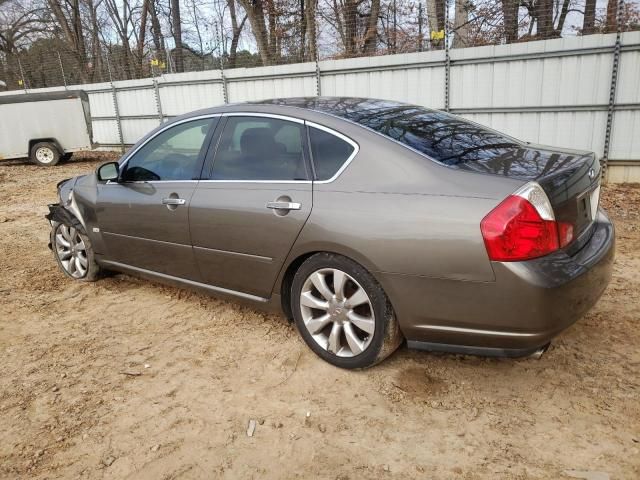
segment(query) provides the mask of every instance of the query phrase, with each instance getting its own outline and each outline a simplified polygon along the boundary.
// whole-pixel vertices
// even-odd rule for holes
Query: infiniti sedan
[[[613,226],[599,205],[600,166],[593,153],[529,144],[450,114],[413,105],[372,99],[316,97],[280,99],[224,106],[190,113],[164,123],[140,140],[119,161],[103,164],[96,172],[58,183],[60,202],[50,206],[51,246],[60,269],[69,277],[81,281],[95,281],[103,271],[119,271],[283,312],[294,321],[306,344],[323,359],[342,368],[366,368],[386,358],[405,338],[409,347],[429,350],[514,357],[541,354],[554,336],[580,318],[597,301],[611,278],[615,240]]]

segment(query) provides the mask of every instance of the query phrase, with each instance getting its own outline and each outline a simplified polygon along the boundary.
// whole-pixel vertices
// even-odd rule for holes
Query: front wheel
[[[318,253],[306,260],[297,271],[292,284],[291,305],[296,326],[308,346],[319,356],[335,366],[351,369],[369,367],[383,360],[397,348],[403,339],[391,305],[382,288],[368,271],[354,261],[340,255],[328,253]]]
[[[51,246],[56,260],[61,270],[69,277],[75,280],[89,282],[97,280],[100,272],[100,268],[95,261],[93,249],[90,240],[80,228],[59,223],[54,223],[50,236]]]

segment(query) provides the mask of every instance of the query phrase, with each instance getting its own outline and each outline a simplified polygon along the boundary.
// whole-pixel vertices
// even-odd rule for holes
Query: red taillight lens
[[[526,199],[516,195],[512,195],[507,198],[486,216],[481,223],[481,230],[490,260],[501,261],[515,261],[526,260],[543,256],[559,249],[561,245],[558,227],[558,223],[554,220],[546,220],[542,218],[534,206]],[[571,231],[563,230],[563,240],[573,236],[573,228]]]

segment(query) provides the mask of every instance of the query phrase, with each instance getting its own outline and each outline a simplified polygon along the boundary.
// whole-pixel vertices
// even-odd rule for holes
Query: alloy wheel
[[[301,290],[300,299],[300,305],[303,322],[306,328],[316,343],[325,350],[339,357],[352,357],[364,352],[372,341],[375,328],[374,310],[370,298],[362,286],[351,276],[343,271],[333,268],[325,268],[313,272],[305,281]]]
[[[87,274],[88,262],[86,246],[77,229],[73,227],[61,224],[56,228],[55,241],[55,245],[56,253],[64,270],[71,276],[75,278],[82,278]]]

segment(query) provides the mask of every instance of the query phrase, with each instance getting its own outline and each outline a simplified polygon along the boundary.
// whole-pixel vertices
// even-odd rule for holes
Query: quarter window
[[[302,143],[303,125],[294,122],[273,118],[231,116],[227,119],[213,163],[212,180],[266,180],[279,181],[308,179],[304,159]]]
[[[345,163],[353,153],[355,149],[351,144],[332,134],[318,128],[310,127],[309,132],[312,156],[317,180],[327,180],[333,177]]]
[[[170,128],[150,140],[127,161],[122,177],[123,181],[193,180],[199,178],[200,152],[204,145],[205,138],[215,118],[208,118],[183,123]]]

